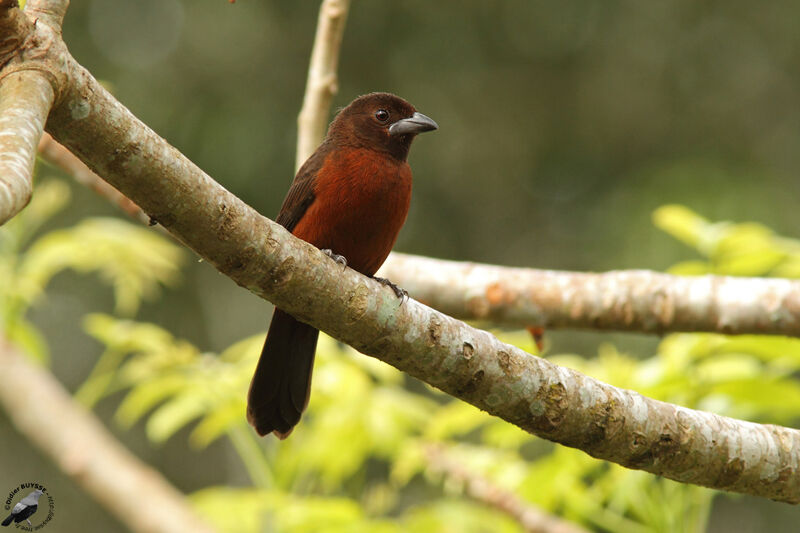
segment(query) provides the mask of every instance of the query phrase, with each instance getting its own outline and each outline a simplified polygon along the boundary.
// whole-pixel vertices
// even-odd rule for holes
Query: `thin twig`
[[[471,498],[497,510],[507,515],[520,524],[524,531],[531,533],[588,533],[588,531],[576,524],[552,515],[537,507],[532,504],[525,502],[513,493],[496,485],[486,478],[467,469],[449,456],[442,446],[432,444],[425,447],[424,451],[428,467],[433,472],[442,474],[447,478],[463,486],[464,492]]]
[[[339,54],[350,0],[323,0],[320,8],[316,34],[312,51],[303,103],[298,119],[298,137],[296,157],[296,171],[316,148],[325,136],[332,99],[338,90],[337,73]]]
[[[121,445],[105,428],[94,415],[75,402],[59,382],[46,370],[30,361],[4,340],[0,339],[0,366],[3,370],[3,385],[0,389],[0,402],[17,429],[74,480],[132,531],[144,533],[180,533],[213,532],[211,528],[199,519],[182,494],[178,491],[158,472],[142,462]]]

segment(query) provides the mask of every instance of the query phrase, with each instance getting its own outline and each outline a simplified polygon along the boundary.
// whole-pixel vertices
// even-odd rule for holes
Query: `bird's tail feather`
[[[281,439],[287,438],[300,418],[307,405],[309,396],[314,357],[319,331],[313,327],[299,321],[279,309],[275,310],[269,330],[248,394],[247,419],[261,436],[273,432]]]
[[[2,526],[6,526],[10,525],[15,515],[11,514],[2,522]]]

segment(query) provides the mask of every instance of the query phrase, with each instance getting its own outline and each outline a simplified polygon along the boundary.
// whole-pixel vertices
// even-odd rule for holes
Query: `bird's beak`
[[[416,112],[409,118],[402,119],[393,123],[389,128],[389,135],[394,136],[412,134],[412,135],[424,132],[438,129],[438,125],[435,121],[423,114]]]

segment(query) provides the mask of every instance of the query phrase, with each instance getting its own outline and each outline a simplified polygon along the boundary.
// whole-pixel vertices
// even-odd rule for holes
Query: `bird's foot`
[[[329,257],[338,264],[342,265],[343,267],[347,267],[347,262],[346,258],[342,255],[335,254],[331,249],[321,249],[322,253],[323,253]]]
[[[373,275],[373,279],[383,285],[387,286],[392,289],[396,296],[401,299],[401,305],[403,302],[403,300],[409,298],[408,292],[404,289],[399,287],[388,279],[379,277],[374,277]]]

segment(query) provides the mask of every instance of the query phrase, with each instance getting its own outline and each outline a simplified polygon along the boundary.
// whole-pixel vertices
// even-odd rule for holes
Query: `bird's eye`
[[[389,118],[389,112],[383,109],[379,109],[381,110],[376,111],[374,115],[377,120],[382,123],[385,123]]]

